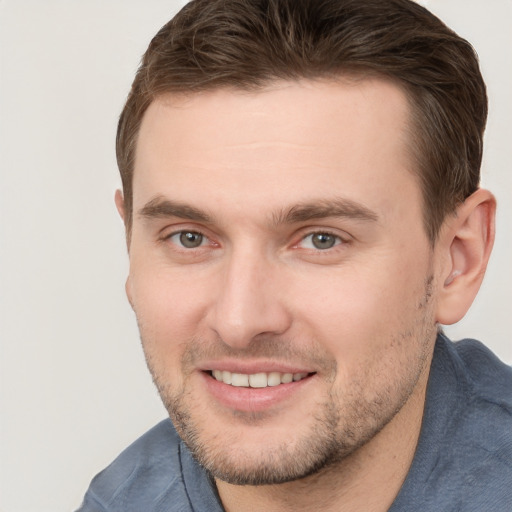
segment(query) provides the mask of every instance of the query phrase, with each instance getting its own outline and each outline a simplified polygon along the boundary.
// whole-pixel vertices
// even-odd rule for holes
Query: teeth
[[[269,386],[276,386],[280,384],[284,384],[299,381],[308,376],[308,373],[283,373],[277,372],[249,374],[232,373],[228,371],[213,370],[212,375],[217,381],[237,387],[242,387],[263,388]]]
[[[291,383],[293,380],[293,374],[289,373],[285,373],[281,378],[281,382],[284,383]]]
[[[235,386],[236,387],[249,387],[249,375],[243,374],[242,374],[235,373],[231,374],[231,385]]]
[[[276,386],[280,384],[281,384],[281,374],[277,372],[273,372],[268,374],[268,378],[267,385],[270,386]]]

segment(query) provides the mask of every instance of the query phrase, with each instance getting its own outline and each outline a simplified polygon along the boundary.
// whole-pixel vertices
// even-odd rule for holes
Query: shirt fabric
[[[488,349],[478,341],[468,339],[453,344],[442,333],[437,338],[429,380],[423,420],[419,441],[409,473],[389,512],[499,512],[512,511],[512,369],[503,363]],[[203,468],[197,464],[175,431],[171,421],[167,419],[158,424],[129,447],[109,466],[94,478],[78,512],[224,512],[213,481]]]

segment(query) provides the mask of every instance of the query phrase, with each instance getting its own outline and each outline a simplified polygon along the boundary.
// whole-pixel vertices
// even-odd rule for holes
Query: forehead
[[[224,89],[187,95],[165,95],[154,101],[145,114],[138,138],[134,178],[134,209],[158,195],[184,200],[222,200],[222,204],[241,203],[246,209],[253,203],[260,208],[288,201],[306,201],[308,195],[322,197],[334,193],[361,202],[392,203],[397,199],[393,193],[396,187],[410,187],[417,198],[418,188],[412,173],[407,144],[409,109],[407,98],[399,86],[384,79],[373,78],[356,80],[279,82],[257,92]]]
[[[148,141],[147,136],[154,139],[156,127],[174,149],[178,149],[185,140],[187,145],[197,144],[206,149],[222,148],[224,141],[243,144],[257,139],[273,143],[283,142],[300,143],[323,143],[326,147],[333,142],[343,145],[344,140],[349,143],[349,132],[356,134],[362,144],[377,135],[376,129],[395,129],[394,137],[398,142],[407,127],[408,113],[408,103],[402,88],[392,81],[380,78],[341,77],[335,81],[321,81],[275,82],[262,90],[250,91],[228,88],[189,94],[179,93],[162,95],[152,102],[144,116],[138,139],[138,156]],[[327,132],[333,136],[328,139],[324,139]]]

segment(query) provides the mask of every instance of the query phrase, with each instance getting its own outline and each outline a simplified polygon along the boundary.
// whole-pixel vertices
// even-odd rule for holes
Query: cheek
[[[201,321],[204,316],[204,301],[201,296],[201,284],[195,279],[174,276],[168,272],[145,272],[139,268],[136,273],[132,272],[130,278],[130,285],[132,300],[132,305],[136,315],[145,354],[152,371],[169,382],[177,382],[182,379],[181,370],[181,359],[188,342],[199,334],[201,326]]]
[[[393,261],[385,265],[383,262],[357,269],[343,269],[323,279],[317,279],[308,285],[309,293],[304,295],[300,307],[302,312],[296,316],[304,318],[314,335],[337,360],[339,365],[354,369],[356,360],[361,364],[369,359],[374,360],[383,356],[396,346],[396,340],[415,327],[425,313],[418,310],[425,293],[426,265],[421,263],[412,269],[413,265],[403,262]]]
[[[146,265],[137,266],[132,265],[130,273],[130,285],[132,304],[138,317],[146,320],[157,326],[171,325],[173,334],[180,336],[180,329],[201,316],[201,311],[204,306],[206,289],[204,285],[204,279],[194,273],[181,271],[177,272],[169,268]]]

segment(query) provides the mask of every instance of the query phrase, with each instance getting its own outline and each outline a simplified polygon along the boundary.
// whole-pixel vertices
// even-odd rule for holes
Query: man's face
[[[279,83],[257,93],[225,90],[182,96],[166,96],[154,102],[145,115],[138,140],[134,180],[134,212],[127,291],[138,320],[148,365],[177,430],[201,462],[222,480],[240,484],[277,483],[306,476],[370,444],[408,410],[406,405],[423,393],[434,339],[435,258],[423,229],[420,192],[407,151],[407,102],[399,87],[382,80]]]

